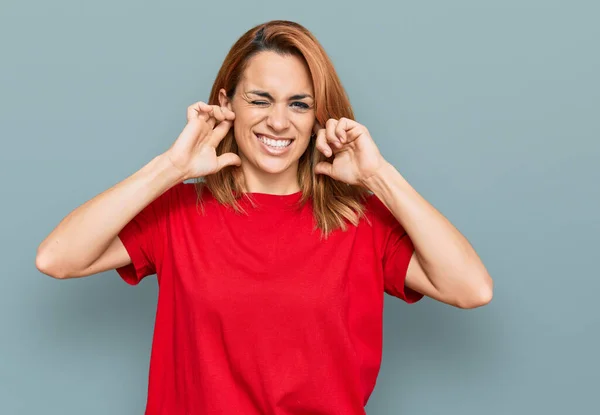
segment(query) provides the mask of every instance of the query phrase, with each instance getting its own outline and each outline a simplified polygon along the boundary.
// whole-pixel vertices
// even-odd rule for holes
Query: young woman
[[[492,281],[471,245],[443,216],[424,200],[380,153],[366,127],[355,121],[350,103],[326,53],[311,33],[300,25],[289,21],[272,21],[250,29],[233,46],[215,80],[208,103],[197,102],[187,109],[187,124],[172,146],[131,176],[72,211],[40,245],[36,261],[39,270],[56,278],[77,278],[113,269],[128,283],[135,284],[148,275],[157,274],[159,292],[149,377],[146,414],[361,414],[374,387],[381,362],[383,292],[413,304],[424,296],[464,309],[486,305],[492,298]]]

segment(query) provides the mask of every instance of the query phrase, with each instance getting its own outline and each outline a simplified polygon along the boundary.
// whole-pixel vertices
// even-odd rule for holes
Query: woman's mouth
[[[291,144],[292,140],[288,139],[274,139],[258,134],[256,134],[257,138],[262,142],[268,146],[270,147],[277,148],[281,148],[289,146]]]
[[[279,155],[285,153],[290,146],[293,141],[292,139],[275,139],[271,137],[256,133],[255,134],[256,137],[268,154],[275,155]]]

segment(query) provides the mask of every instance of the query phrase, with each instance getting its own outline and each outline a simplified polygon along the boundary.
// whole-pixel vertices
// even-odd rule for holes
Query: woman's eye
[[[295,102],[291,104],[297,107],[295,108],[304,109],[309,109],[309,105],[303,102]]]
[[[307,104],[303,102],[293,102],[291,105],[297,109],[300,109],[305,110],[310,108],[311,107]],[[256,100],[249,102],[253,105],[262,106],[268,106],[270,103],[267,101],[262,101]]]

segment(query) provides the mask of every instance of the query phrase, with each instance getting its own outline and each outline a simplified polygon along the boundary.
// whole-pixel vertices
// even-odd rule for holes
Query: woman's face
[[[251,174],[263,184],[273,178],[271,175],[282,174],[295,182],[299,159],[307,148],[315,123],[313,86],[308,68],[301,58],[290,55],[283,56],[273,52],[261,52],[251,58],[241,80],[238,84],[233,99],[228,101],[224,88],[220,92],[220,105],[229,107],[236,115],[234,123],[235,137],[239,150],[245,175]]]

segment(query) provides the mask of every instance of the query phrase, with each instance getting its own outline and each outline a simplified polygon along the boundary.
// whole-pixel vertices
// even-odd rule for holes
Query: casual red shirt
[[[371,225],[365,220],[345,231],[337,230],[325,241],[315,227],[310,202],[299,209],[293,204],[300,199],[301,193],[286,195],[252,194],[260,206],[255,208],[243,200],[248,215],[238,214],[217,202],[207,189],[203,194],[205,215],[196,206],[196,192],[194,183],[181,183],[169,189],[142,211],[118,234],[133,262],[116,270],[127,283],[134,285],[147,275],[157,274],[159,292],[150,364],[146,415],[249,414],[365,414],[364,407],[374,388],[382,357],[382,324],[384,291],[411,304],[423,296],[405,287],[405,274],[414,248],[408,235],[377,197],[371,196],[366,205]]]

